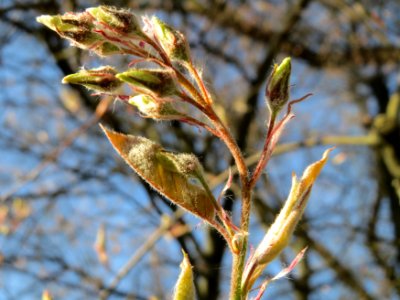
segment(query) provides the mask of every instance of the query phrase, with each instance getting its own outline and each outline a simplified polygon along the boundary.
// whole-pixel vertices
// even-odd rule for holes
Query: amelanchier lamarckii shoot
[[[50,16],[46,15],[38,17],[38,21],[71,42],[72,46],[90,51],[102,57],[118,54],[132,56],[132,62],[126,70],[118,70],[111,66],[102,66],[92,69],[83,69],[64,78],[62,83],[82,85],[100,95],[111,95],[129,105],[133,105],[143,117],[159,120],[177,120],[206,130],[224,143],[234,159],[240,180],[241,194],[241,224],[236,224],[215,197],[208,184],[199,160],[193,154],[168,152],[160,145],[144,137],[122,134],[100,126],[117,152],[138,175],[158,192],[175,204],[201,219],[218,231],[226,241],[232,255],[232,266],[230,299],[241,300],[247,299],[254,285],[270,262],[276,258],[290,242],[292,234],[304,211],[314,183],[328,159],[329,149],[323,154],[322,159],[309,166],[300,179],[293,175],[291,190],[283,208],[253,254],[247,257],[252,190],[267,165],[282,132],[292,116],[292,105],[306,98],[290,101],[291,58],[285,58],[281,64],[274,65],[268,80],[265,95],[270,117],[263,149],[256,167],[250,170],[230,131],[218,116],[213,107],[213,99],[202,78],[201,73],[193,62],[187,40],[182,33],[155,17],[140,19],[128,10],[105,6],[87,8],[84,12]],[[174,299],[185,300],[196,299],[192,268],[187,254],[183,253],[182,270],[175,287]],[[286,274],[293,269],[304,253],[302,250],[290,266],[280,273]],[[283,276],[277,276],[263,283],[256,299],[260,299],[268,283]],[[148,68],[134,67],[143,62]],[[286,113],[279,117],[286,106]],[[193,110],[200,112],[194,115]]]

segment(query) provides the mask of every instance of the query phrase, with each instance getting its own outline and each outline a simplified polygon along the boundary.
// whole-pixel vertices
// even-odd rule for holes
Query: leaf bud
[[[282,61],[280,65],[276,64],[274,66],[271,74],[267,82],[266,95],[267,104],[269,109],[272,114],[276,114],[282,109],[289,99],[290,91],[290,86],[289,86],[291,71],[291,58],[287,57]]]
[[[195,288],[193,278],[193,274],[192,267],[189,260],[188,255],[182,250],[184,256],[182,262],[180,266],[181,272],[175,286],[173,300],[195,300]]]
[[[111,92],[117,89],[122,83],[116,76],[117,72],[113,67],[107,66],[103,66],[98,68],[88,70],[84,69],[75,74],[71,74],[63,78],[62,83],[67,84],[77,84],[82,85],[90,89],[100,92]]]
[[[152,17],[151,21],[155,35],[164,50],[170,58],[170,59],[182,62],[190,62],[190,49],[186,39],[184,35],[180,32],[176,30],[156,17]]]
[[[104,42],[91,49],[94,52],[98,55],[104,57],[102,56],[107,56],[117,54],[123,54],[124,52],[122,49],[115,45],[109,42]]]
[[[84,12],[82,13],[67,13],[63,15],[53,15],[55,16],[45,15],[39,16],[36,20],[46,26],[50,29],[55,31],[62,37],[67,39],[71,41],[74,45],[83,49],[89,49],[93,47],[98,43],[103,42],[103,37],[96,33],[91,30],[95,27],[92,22],[92,17],[88,13]]]
[[[148,93],[152,95],[161,97],[170,96],[176,94],[178,90],[173,77],[171,71],[154,69],[129,69],[128,71],[115,75],[120,80],[132,85],[139,91],[144,93]]]
[[[120,9],[114,8],[116,7],[102,5],[97,7],[88,8],[86,11],[97,21],[106,26],[106,28],[124,34],[129,34],[137,36],[142,36],[143,34],[140,24],[138,20],[135,15],[128,10]]]
[[[185,116],[176,110],[175,110],[171,103],[163,100],[164,99],[157,99],[149,95],[145,95],[141,94],[130,98],[128,102],[132,105],[136,106],[141,113],[146,116],[154,119],[169,120],[174,120]]]

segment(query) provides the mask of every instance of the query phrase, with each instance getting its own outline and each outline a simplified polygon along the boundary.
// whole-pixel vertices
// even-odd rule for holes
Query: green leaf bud
[[[277,114],[285,105],[288,102],[290,93],[290,88],[289,84],[291,72],[291,58],[287,56],[280,65],[275,64],[273,68],[272,72],[268,80],[266,92],[266,98],[268,107],[272,114]]]
[[[98,46],[92,49],[96,54],[103,57],[103,56],[107,56],[117,54],[123,54],[124,52],[122,49],[115,45],[109,42],[105,42],[98,45]]]
[[[184,114],[182,114],[176,110],[174,108],[170,102],[164,101],[161,99],[157,99],[149,95],[145,95],[141,94],[142,95],[137,95],[129,99],[129,103],[137,107],[140,112],[146,116],[154,119],[167,120],[175,120],[184,117]]]
[[[190,62],[190,51],[189,46],[185,37],[182,33],[176,30],[156,17],[152,17],[151,21],[155,35],[164,50],[170,58],[170,59],[182,62]]]
[[[100,92],[111,92],[117,89],[122,83],[116,76],[117,73],[115,69],[109,66],[103,66],[98,68],[88,70],[84,69],[74,74],[69,75],[63,78],[62,83],[67,84],[77,84],[82,85],[90,89]]]
[[[107,27],[107,28],[122,34],[131,34],[139,36],[144,36],[139,22],[135,15],[128,10],[118,9],[114,7],[108,6],[99,6],[97,7],[89,8],[85,10],[99,22]]]
[[[93,27],[92,18],[88,13],[84,12],[75,14],[69,13],[62,15],[53,15],[55,16],[45,15],[39,16],[36,20],[46,26],[50,29],[55,31],[62,37],[67,39],[71,41],[74,45],[83,49],[89,49],[93,47],[98,43],[102,43],[104,38],[100,35],[92,31]]]
[[[138,90],[142,92],[161,97],[170,96],[176,94],[178,90],[173,77],[173,73],[167,70],[147,69],[131,69],[127,71],[116,75],[117,78],[133,86]]]
[[[195,300],[195,290],[193,273],[191,265],[187,254],[182,250],[184,257],[180,266],[181,272],[175,286],[174,295],[173,300]]]

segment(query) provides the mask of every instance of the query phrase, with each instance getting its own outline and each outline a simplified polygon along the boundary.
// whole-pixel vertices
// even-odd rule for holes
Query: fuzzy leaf
[[[134,170],[140,177],[148,183],[156,190],[171,201],[212,224],[215,216],[215,207],[212,199],[197,174],[200,170],[199,164],[197,160],[193,155],[185,154],[173,154],[165,150],[158,144],[145,138],[138,136],[127,135],[115,132],[100,125],[113,146],[118,153]],[[180,165],[184,160],[187,169]],[[190,162],[186,160],[189,157],[193,158]]]

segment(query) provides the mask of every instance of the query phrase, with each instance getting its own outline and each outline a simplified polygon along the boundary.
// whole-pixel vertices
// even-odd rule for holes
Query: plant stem
[[[210,95],[204,83],[197,70],[194,66],[192,62],[186,64],[187,68],[191,74],[192,74],[196,82],[202,93],[205,100],[208,105],[212,105],[212,100]]]
[[[268,130],[265,141],[264,145],[260,158],[253,174],[250,180],[249,187],[251,189],[253,188],[265,167],[267,160],[268,157],[267,152],[268,152],[272,136],[273,131],[275,127],[276,115],[277,117],[276,113],[272,113],[270,117],[270,119],[268,123]]]
[[[233,254],[232,271],[231,276],[231,283],[230,300],[244,300],[242,293],[241,285],[242,277],[245,265],[245,262],[248,245],[248,235],[244,234],[242,242],[241,240],[240,250],[238,254]],[[242,189],[242,205],[241,226],[241,230],[246,233],[248,232],[250,216],[251,204],[251,190],[247,182],[246,184]]]

